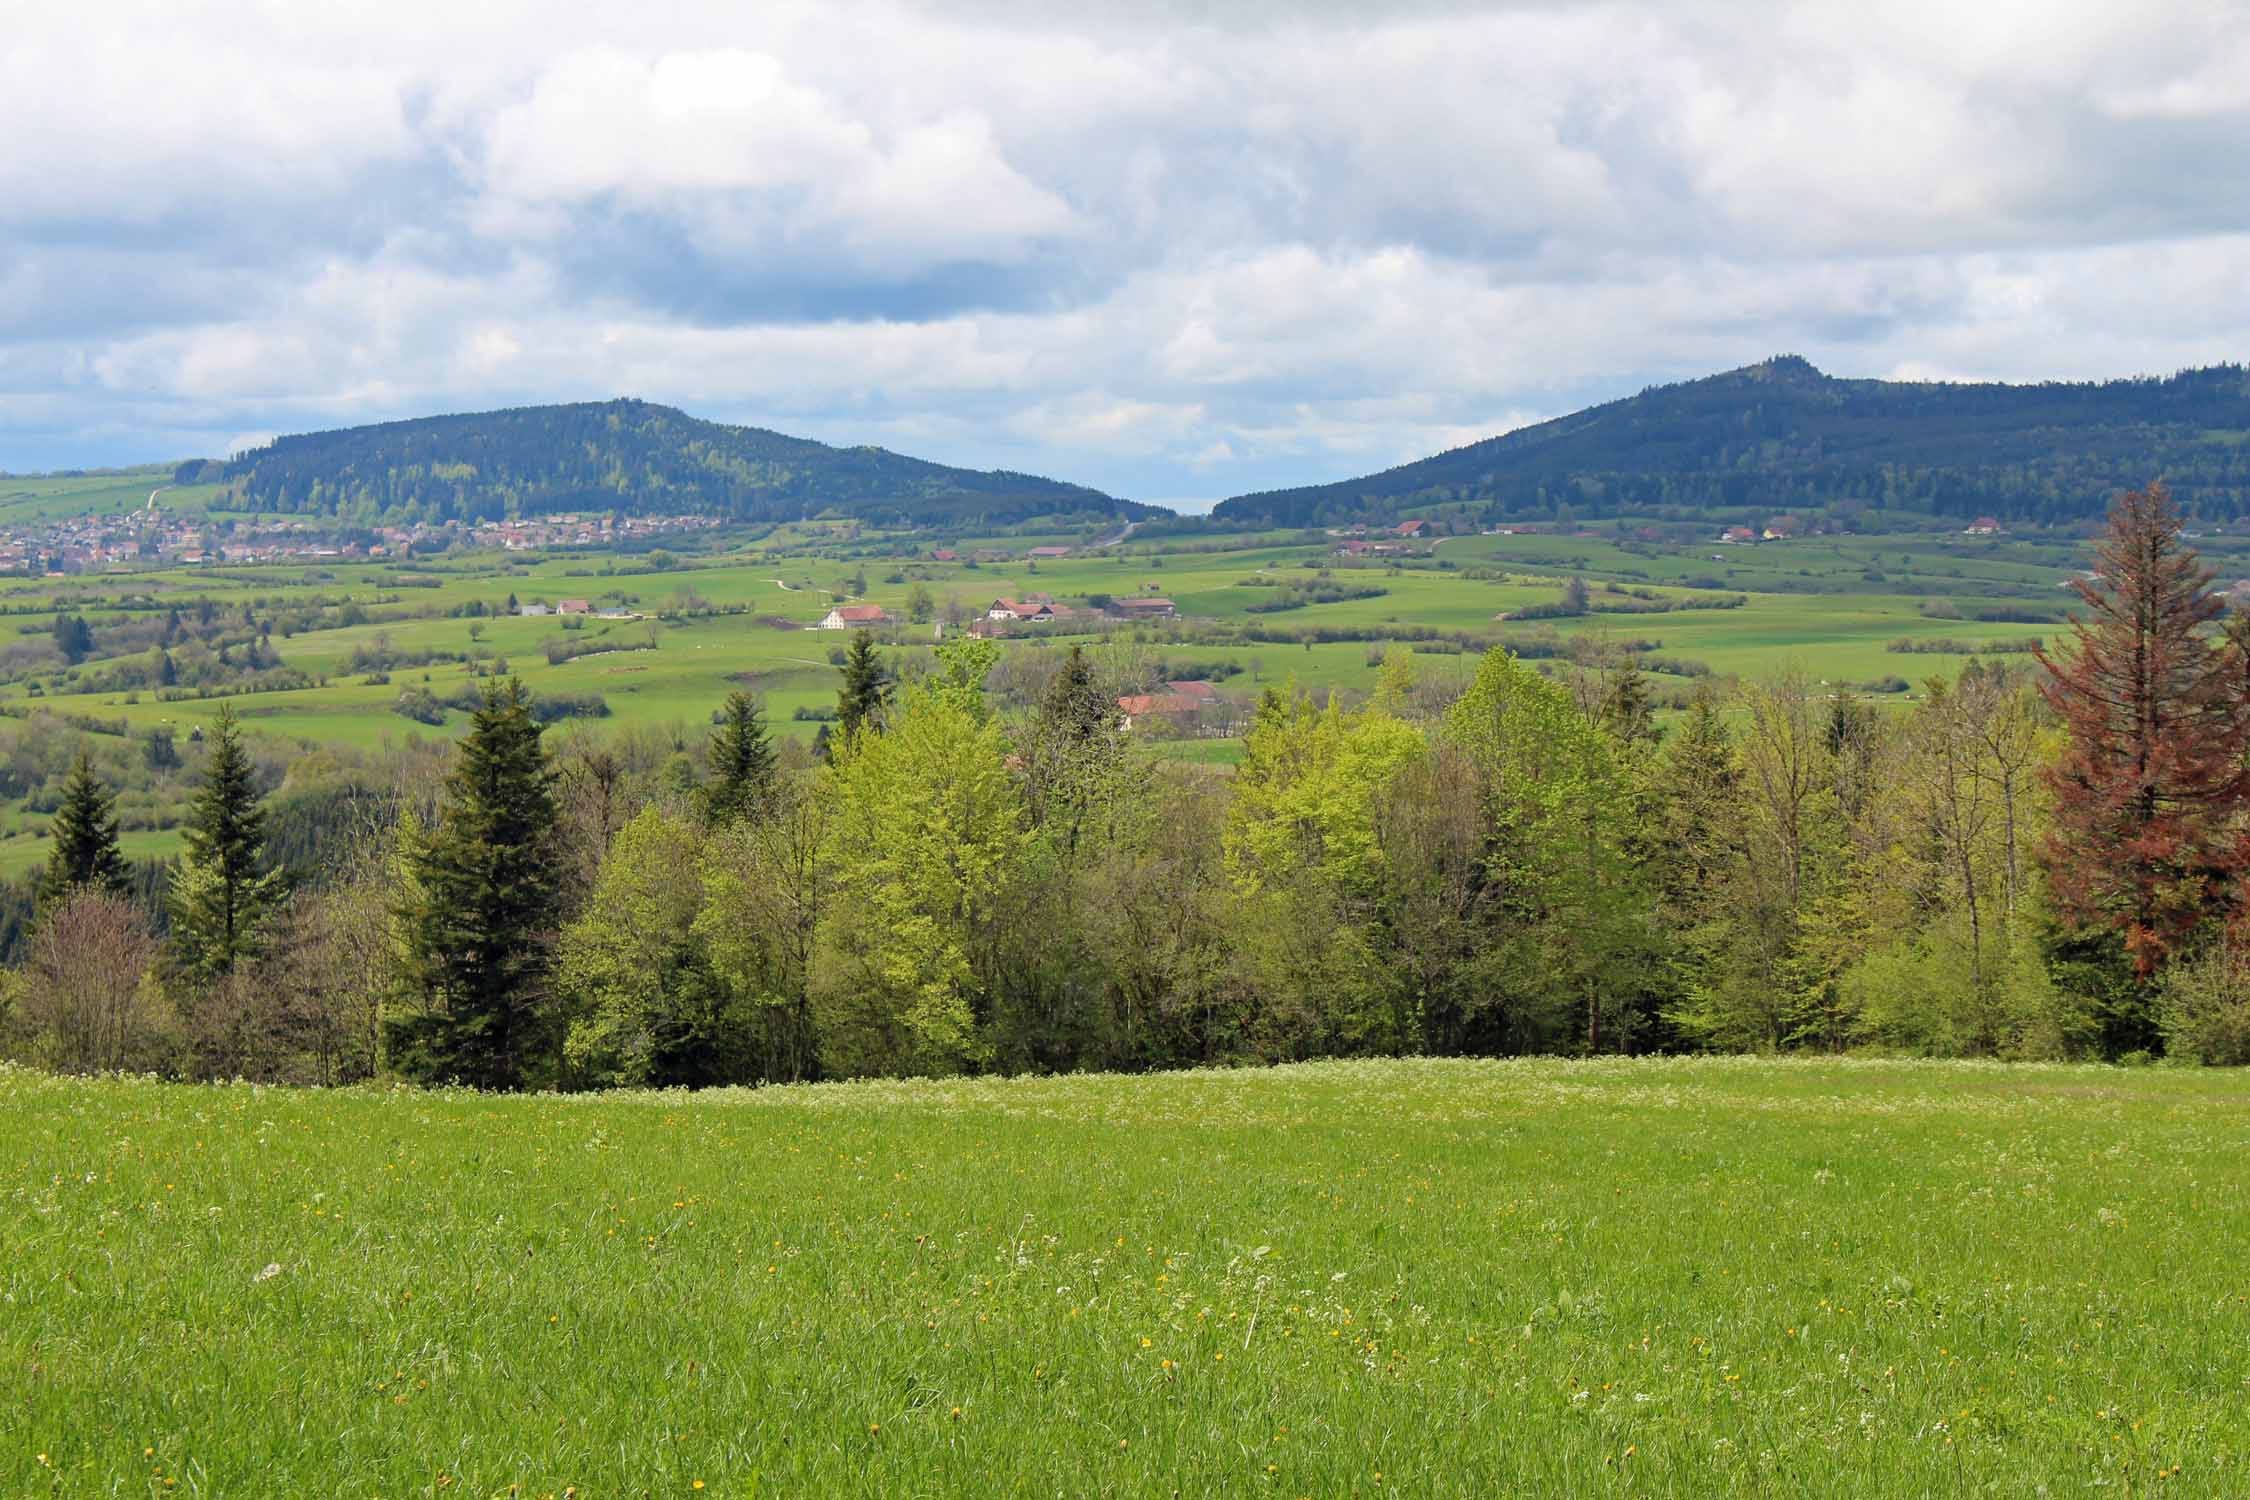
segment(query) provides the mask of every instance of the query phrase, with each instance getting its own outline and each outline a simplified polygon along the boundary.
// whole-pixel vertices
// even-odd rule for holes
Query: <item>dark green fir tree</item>
[[[132,878],[120,851],[113,795],[95,772],[90,754],[81,750],[64,785],[62,801],[51,826],[53,843],[38,892],[43,905],[57,900],[81,886],[121,895],[128,893]]]
[[[489,686],[456,753],[438,822],[415,851],[413,893],[399,910],[408,987],[414,1003],[389,1023],[392,1061],[411,1078],[494,1089],[520,1089],[550,1077],[561,1030],[550,986],[551,951],[560,919],[560,877],[556,846],[555,772],[546,754],[528,693],[514,678]]]
[[[855,633],[843,667],[844,679],[838,695],[838,732],[847,740],[862,728],[880,729],[880,712],[889,703],[892,685],[869,631],[862,630]]]
[[[230,707],[222,705],[213,724],[202,784],[188,810],[184,834],[186,852],[173,879],[170,898],[173,943],[183,971],[199,983],[215,980],[258,951],[262,930],[284,896],[287,884],[281,871],[262,869],[266,822],[254,766],[242,746],[238,722]]]
[[[758,704],[746,692],[732,692],[722,710],[721,721],[708,750],[713,780],[702,793],[706,821],[715,827],[756,815],[770,805],[776,774],[776,758]]]

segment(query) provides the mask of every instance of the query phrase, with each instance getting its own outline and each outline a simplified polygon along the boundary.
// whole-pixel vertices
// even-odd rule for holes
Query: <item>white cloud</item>
[[[2239,3],[1745,3],[1741,5],[1030,5],[1029,0],[553,6],[526,0],[289,8],[98,1],[32,10],[0,53],[0,468],[216,449],[242,434],[519,401],[640,394],[714,415],[1158,494],[1266,487],[1378,467],[1634,388],[1794,349],[1842,372],[2028,378],[2141,372],[2242,354],[2250,333],[2250,18]]]

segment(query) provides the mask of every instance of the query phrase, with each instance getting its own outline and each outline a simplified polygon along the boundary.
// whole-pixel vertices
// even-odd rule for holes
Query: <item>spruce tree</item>
[[[74,665],[83,660],[93,649],[93,636],[89,625],[83,617],[58,614],[53,625],[53,634],[57,647],[67,663]]]
[[[1034,713],[1023,742],[1026,797],[1035,823],[1051,831],[1066,852],[1076,852],[1084,822],[1122,793],[1122,781],[1128,770],[1120,710],[1115,696],[1102,690],[1081,647],[1074,644]]]
[[[760,812],[771,802],[777,763],[758,705],[749,695],[738,690],[730,695],[722,712],[722,721],[708,752],[714,779],[703,795],[706,821],[716,827]]]
[[[63,798],[52,825],[53,846],[38,889],[42,904],[53,903],[74,889],[90,886],[107,893],[126,895],[132,879],[119,848],[113,795],[96,775],[90,754],[81,750],[63,788]]]
[[[216,980],[258,949],[260,930],[284,894],[286,880],[280,871],[260,871],[264,846],[264,814],[252,764],[241,746],[239,725],[230,707],[222,705],[215,720],[203,785],[191,802],[185,828],[186,852],[171,888],[172,938],[184,971],[200,982]]]
[[[890,700],[891,684],[877,651],[871,633],[862,629],[855,633],[843,668],[844,678],[838,697],[839,731],[847,740],[863,727],[879,728],[878,715]]]
[[[2045,855],[2059,911],[2076,927],[2118,932],[2144,980],[2206,921],[2238,915],[2243,874],[2250,862],[2241,816],[2250,802],[2250,708],[2239,688],[2250,676],[2235,641],[2210,631],[2225,609],[2211,587],[2215,575],[2180,538],[2180,516],[2160,482],[2118,500],[2096,551],[2097,579],[2073,585],[2089,612],[2060,651],[2038,655],[2047,671],[2040,688],[2068,732],[2063,754],[2044,770],[2055,808]]]
[[[550,952],[560,920],[560,875],[556,845],[555,773],[541,742],[542,731],[521,681],[511,678],[504,685],[488,684],[448,778],[440,818],[414,855],[418,887],[400,911],[408,984],[420,1004],[389,1025],[393,1061],[411,1077],[497,1089],[515,1089],[537,1081],[554,1053],[560,1026],[549,997]]]

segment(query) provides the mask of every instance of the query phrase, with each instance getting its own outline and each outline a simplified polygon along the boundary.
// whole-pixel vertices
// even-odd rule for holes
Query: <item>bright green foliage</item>
[[[880,728],[882,712],[892,697],[892,681],[881,660],[870,632],[856,631],[848,648],[837,704],[839,737],[849,740],[863,728]]]
[[[748,694],[737,690],[729,696],[722,711],[722,722],[712,739],[708,755],[712,779],[702,793],[705,819],[710,825],[721,825],[758,814],[770,805],[775,792],[776,758],[757,702]]]
[[[113,795],[94,770],[90,754],[82,751],[74,761],[51,827],[52,845],[38,891],[42,905],[56,901],[74,889],[88,886],[120,896],[130,890],[132,878],[120,851]]]
[[[1376,819],[1383,795],[1394,779],[1427,749],[1420,731],[1376,708],[1347,713],[1333,699],[1322,709],[1295,690],[1263,702],[1249,737],[1223,829],[1223,857],[1235,900],[1227,915],[1236,979],[1264,1001],[1257,1014],[1246,1018],[1246,1039],[1266,1055],[1302,1056],[1324,1051],[1392,1051],[1409,1043],[1408,1028],[1375,919],[1387,872]]]
[[[1384,651],[1370,703],[1371,707],[1395,717],[1405,717],[1410,711],[1416,686],[1416,676],[1412,654],[1401,646],[1392,645]]]
[[[786,785],[766,816],[715,830],[706,842],[701,869],[702,902],[693,930],[716,974],[742,1008],[745,1026],[756,1034],[755,1055],[741,1077],[794,1082],[819,1074],[818,1043],[811,1011],[810,976],[829,879],[822,859],[826,840],[824,800],[801,783]]]
[[[287,891],[283,872],[259,869],[264,845],[264,812],[253,766],[241,744],[239,725],[229,706],[222,705],[213,725],[203,785],[192,803],[185,832],[186,852],[174,879],[171,896],[173,942],[183,971],[195,982],[209,983],[260,950],[261,930]]]
[[[1115,812],[1127,792],[1126,779],[1131,773],[1118,702],[1097,683],[1082,647],[1073,645],[1019,739],[1019,751],[1024,760],[1026,796],[1033,821],[1065,855],[1077,851],[1091,821],[1099,822]]]
[[[415,860],[420,889],[403,912],[411,1004],[389,1027],[393,1064],[410,1077],[509,1090],[552,1076],[560,1029],[550,995],[548,964],[559,912],[552,769],[541,744],[541,731],[520,680],[488,687],[457,752],[439,822],[423,842]]]
[[[1325,708],[1316,708],[1308,696],[1292,691],[1287,699],[1268,695],[1247,738],[1225,830],[1226,867],[1239,889],[1251,892],[1313,873],[1342,893],[1366,892],[1380,880],[1382,859],[1373,816],[1377,796],[1401,768],[1423,752],[1426,743],[1417,729],[1377,709],[1347,712],[1332,697]]]
[[[1653,937],[1645,878],[1629,857],[1638,814],[1635,789],[1615,740],[1577,708],[1569,693],[1499,648],[1486,655],[1471,686],[1447,713],[1441,731],[1444,741],[1470,756],[1485,777],[1491,844],[1486,870],[1511,918],[1492,961],[1524,1004],[1579,1010],[1578,1044],[1596,1051],[1630,1040],[1647,987]]]
[[[696,922],[702,906],[701,845],[694,828],[651,804],[645,807],[614,839],[585,914],[563,930],[558,949],[558,989],[573,1015],[564,1051],[574,1077],[595,1084],[699,1085],[739,1077],[743,1039],[725,987],[714,972]]]
[[[981,721],[989,712],[984,696],[985,680],[1000,658],[1000,647],[991,641],[961,634],[943,642],[934,647],[937,669],[928,680],[931,690]]]
[[[1745,722],[1731,753],[1725,805],[1713,803],[1714,785],[1696,788],[1695,817],[1708,863],[1701,924],[1687,935],[1701,956],[1667,1017],[1691,1039],[1730,1050],[1778,1049],[1807,1030],[1799,1001],[1801,943],[1807,921],[1836,878],[1847,818],[1839,796],[1838,757],[1829,733],[1830,714],[1798,671],[1745,686],[1740,698]]]
[[[941,1071],[972,1064],[985,1052],[976,1021],[980,990],[974,959],[979,928],[1024,851],[1026,836],[1020,790],[1003,763],[1007,747],[1001,731],[942,680],[912,686],[879,735],[849,736],[835,751],[821,791],[826,816],[825,861],[836,877],[832,904],[822,919],[818,1004],[825,1061],[834,1072]]]

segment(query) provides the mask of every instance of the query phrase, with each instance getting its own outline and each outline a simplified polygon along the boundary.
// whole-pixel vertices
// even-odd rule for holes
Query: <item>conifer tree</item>
[[[417,1005],[389,1025],[392,1059],[410,1077],[512,1090],[537,1081],[554,1059],[560,1028],[549,994],[550,952],[560,920],[560,873],[556,855],[555,774],[541,742],[542,731],[521,681],[511,678],[504,685],[488,684],[448,778],[440,818],[414,854],[418,888],[400,912],[407,981]]]
[[[132,880],[119,848],[113,795],[95,773],[90,753],[81,750],[66,781],[62,799],[51,828],[53,846],[38,890],[42,905],[55,902],[76,888],[91,887],[108,894],[127,895]]]
[[[2250,704],[2236,688],[2245,675],[2233,644],[2206,631],[2224,608],[2209,586],[2214,576],[2179,539],[2180,519],[2163,484],[2123,496],[2112,509],[2108,532],[2097,548],[2097,580],[2076,587],[2089,610],[2066,649],[2050,660],[2042,691],[2069,731],[2064,753],[2045,773],[2056,804],[2046,855],[2059,907],[2077,926],[2118,930],[2140,976],[2146,979],[2203,920],[2235,912],[2242,873],[2250,857],[2238,821],[2250,794]]]
[[[1034,823],[1049,830],[1066,853],[1076,851],[1084,822],[1106,801],[1117,797],[1126,766],[1121,714],[1115,697],[1101,690],[1081,646],[1074,645],[1036,708],[1023,743],[1026,797]]]
[[[843,669],[844,677],[838,696],[838,730],[847,740],[863,727],[880,728],[879,715],[890,701],[891,683],[869,631],[855,632]]]
[[[89,624],[83,617],[58,614],[53,627],[53,634],[57,647],[67,663],[74,665],[83,660],[93,649],[93,636]]]
[[[722,721],[708,751],[714,780],[703,795],[706,821],[715,827],[757,814],[770,803],[776,771],[776,758],[758,704],[747,694],[738,690],[730,695],[722,711]]]
[[[191,803],[185,827],[186,851],[171,890],[172,935],[183,969],[198,982],[215,980],[258,949],[260,929],[286,892],[283,873],[259,870],[264,844],[264,814],[252,764],[241,746],[238,722],[229,706],[222,705],[215,720],[203,785]]]

